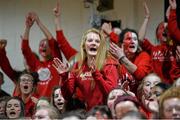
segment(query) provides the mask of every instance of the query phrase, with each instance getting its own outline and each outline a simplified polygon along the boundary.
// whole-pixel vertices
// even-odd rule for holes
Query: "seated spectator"
[[[117,96],[119,97],[115,100],[114,105],[115,112],[116,118],[116,119],[120,119],[127,113],[131,111],[139,111],[138,108],[139,110],[139,105],[137,99],[136,99],[133,97],[128,95],[124,95],[122,96]]]
[[[45,119],[43,120],[48,120],[59,119],[60,118],[59,113],[55,107],[51,106],[40,106],[42,107],[38,107],[33,117],[34,120]]]
[[[117,98],[119,96],[128,95],[135,96],[135,94],[129,91],[126,91],[118,87],[112,90],[111,91],[108,96],[107,101],[107,105],[111,112],[113,118],[115,118],[114,107],[114,102]]]
[[[171,88],[166,91],[160,96],[159,109],[159,118],[162,119],[180,119],[180,108],[179,110],[180,106],[180,87],[173,87]]]

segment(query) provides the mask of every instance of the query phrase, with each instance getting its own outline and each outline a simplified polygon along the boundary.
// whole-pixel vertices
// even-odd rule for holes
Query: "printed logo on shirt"
[[[90,72],[83,72],[85,73],[81,73],[80,76],[81,80],[93,80],[92,73]]]
[[[153,59],[152,57],[153,60],[166,61],[174,61],[174,57],[173,56],[172,51],[166,50],[162,51],[158,50],[160,51],[155,51],[151,54],[153,54]]]
[[[50,79],[51,75],[51,73],[49,69],[47,68],[41,68],[37,71],[38,73],[40,82],[41,81],[46,81]]]

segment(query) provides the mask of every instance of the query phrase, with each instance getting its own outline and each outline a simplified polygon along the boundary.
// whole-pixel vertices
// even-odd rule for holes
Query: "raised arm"
[[[168,29],[171,36],[175,41],[176,39],[176,42],[180,43],[180,29],[178,27],[177,18],[176,9],[177,7],[176,0],[169,0],[170,8],[171,8],[169,17],[168,22]]]
[[[4,73],[15,83],[16,83],[18,79],[18,74],[19,76],[18,72],[13,69],[10,64],[8,57],[6,55],[5,46],[6,48],[7,41],[3,39],[1,39],[0,42],[0,57],[1,55],[0,60],[0,66]]]
[[[69,59],[76,55],[77,51],[77,50],[74,49],[67,40],[64,35],[60,25],[60,4],[58,0],[56,7],[53,9],[53,12],[55,17],[55,21],[56,35],[57,40],[59,44],[60,48],[62,51],[64,55],[67,60],[71,60]]]
[[[142,42],[143,41],[147,31],[148,21],[149,23],[150,14],[149,9],[145,1],[144,0],[143,7],[144,5],[145,16],[144,20],[140,28],[139,33],[138,32],[140,42]]]
[[[101,28],[101,29],[103,32],[106,38],[106,36],[109,36],[111,41],[117,44],[119,41],[119,36],[113,31],[111,23],[103,23],[102,27]]]
[[[26,17],[25,26],[25,30],[23,36],[21,36],[22,41],[21,48],[23,55],[27,63],[32,71],[36,71],[35,70],[37,66],[38,63],[39,65],[39,61],[34,54],[31,49],[29,45],[29,38],[30,30],[34,22],[34,20],[31,14],[29,12],[28,15]]]
[[[47,28],[41,21],[39,18],[39,17],[35,12],[31,12],[29,13],[33,15],[32,16],[39,27],[44,34],[48,40],[51,40],[53,37],[49,30]]]

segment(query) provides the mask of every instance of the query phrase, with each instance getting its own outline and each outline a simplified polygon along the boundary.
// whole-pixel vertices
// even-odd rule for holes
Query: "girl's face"
[[[61,89],[59,88],[55,90],[54,93],[54,99],[53,97],[54,101],[54,105],[58,108],[59,111],[63,110],[65,104],[65,100],[63,96],[62,97]]]
[[[30,94],[32,92],[33,88],[33,77],[31,75],[27,74],[24,74],[20,76],[20,89],[22,94]]]
[[[180,99],[178,98],[172,98],[165,100],[163,104],[163,114],[165,119],[180,119]]]
[[[19,101],[15,99],[12,99],[8,101],[6,107],[6,113],[8,118],[14,118],[12,119],[19,118],[20,117],[21,109],[20,101]]]
[[[132,32],[127,32],[126,34],[125,32],[124,41],[123,39],[124,50],[126,54],[131,53],[135,53],[137,51],[138,47],[138,39],[136,34]]]
[[[144,79],[143,90],[144,95],[145,99],[149,99],[152,93],[152,88],[157,84],[161,82],[160,78],[154,75],[151,75],[149,76]]]
[[[167,39],[167,33],[168,35],[167,30],[167,23],[163,23],[165,22],[161,23],[160,23],[157,29],[157,31],[156,35],[158,40],[162,43],[166,41]]]
[[[100,45],[100,36],[97,34],[93,32],[91,32],[87,34],[86,37],[85,46],[85,50],[88,56],[96,56],[97,54],[98,49]]]

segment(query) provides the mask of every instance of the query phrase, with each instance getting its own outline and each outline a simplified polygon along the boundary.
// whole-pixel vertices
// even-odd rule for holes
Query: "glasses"
[[[21,79],[20,82],[26,83],[24,82],[30,83],[34,82],[30,79]]]

